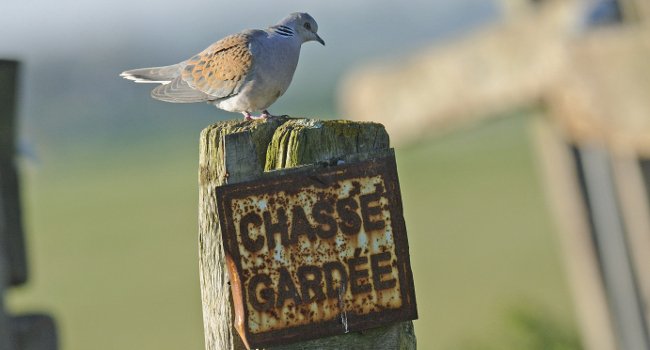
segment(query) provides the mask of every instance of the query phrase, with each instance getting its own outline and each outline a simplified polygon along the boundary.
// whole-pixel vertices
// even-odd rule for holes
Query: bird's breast
[[[287,91],[297,66],[300,52],[300,46],[286,39],[284,40],[262,40],[250,47],[254,58],[252,66],[253,70],[237,95],[214,104],[220,108],[231,111],[247,112],[260,111],[266,109]]]
[[[298,63],[300,51],[300,45],[295,44],[292,39],[277,39],[279,40],[269,41],[260,47],[260,54],[256,56],[254,80],[261,83],[263,88],[281,91],[281,94],[285,92],[290,84]]]

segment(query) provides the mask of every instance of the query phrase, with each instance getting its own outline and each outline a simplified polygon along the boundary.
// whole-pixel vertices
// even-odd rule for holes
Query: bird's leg
[[[254,116],[252,115],[248,112],[242,112],[242,113],[244,116],[245,120],[251,120],[264,119],[268,119],[266,118],[270,115],[263,114],[259,116]]]

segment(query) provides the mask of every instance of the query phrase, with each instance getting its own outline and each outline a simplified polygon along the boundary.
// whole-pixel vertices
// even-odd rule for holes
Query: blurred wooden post
[[[550,209],[557,221],[560,241],[565,258],[568,280],[574,296],[578,324],[581,331],[584,348],[592,350],[608,350],[617,349],[616,338],[611,314],[608,305],[607,296],[599,267],[599,256],[593,241],[589,219],[588,209],[582,199],[578,174],[580,170],[576,167],[572,152],[553,125],[540,117],[535,120],[534,138]]]
[[[0,236],[4,236],[3,247],[5,259],[10,267],[7,271],[5,283],[9,285],[18,285],[24,283],[27,279],[27,267],[23,231],[21,217],[21,211],[17,171],[15,165],[16,93],[18,62],[0,60],[0,204]]]
[[[612,170],[612,155],[602,142],[589,144],[578,145],[575,152],[576,162],[581,169],[580,180],[583,186],[585,201],[590,212],[591,224],[600,258],[603,280],[608,294],[610,307],[616,321],[619,341],[621,349],[650,349],[650,345],[644,317],[644,304],[641,300],[630,248],[629,231],[626,230],[616,187],[616,182]]]
[[[19,63],[15,61],[0,60],[0,350],[55,350],[57,346],[56,332],[54,322],[50,316],[38,314],[13,316],[7,314],[4,308],[4,293],[10,287],[24,284],[27,280],[27,263],[21,214],[20,196],[18,176],[15,163],[16,123],[16,90]]]
[[[22,231],[20,227],[19,208],[15,207],[16,199],[16,177],[14,165],[14,148],[16,84],[17,79],[18,63],[14,61],[0,61],[0,350],[16,350],[13,334],[11,330],[10,317],[4,310],[4,298],[5,290],[11,286],[24,281],[25,277],[25,258],[16,260],[15,257],[23,254],[17,251],[23,251],[23,246],[16,247],[16,242],[21,242],[20,238],[16,240],[17,237],[22,237]]]
[[[641,315],[644,319],[647,334],[650,334],[650,308],[646,306],[650,300],[650,199],[648,195],[650,190],[650,185],[647,181],[647,174],[644,174],[643,165],[644,161],[642,156],[633,149],[619,147],[615,155],[612,155],[611,163],[613,176],[617,192],[621,215],[626,233],[627,245],[630,257],[627,262],[632,265],[632,271],[636,280],[634,281],[637,288],[636,298],[641,305],[646,305],[641,311]]]
[[[647,303],[650,298],[650,253],[650,207],[647,195],[648,187],[644,186],[643,171],[636,151],[623,145],[613,147],[594,137],[590,141],[582,140],[578,142],[563,137],[559,128],[539,118],[536,122],[536,139],[551,207],[560,224],[560,236],[566,258],[567,267],[578,310],[577,314],[583,334],[584,347],[588,349],[646,349],[650,347]]]
[[[233,325],[234,313],[217,211],[215,188],[220,185],[256,179],[266,170],[280,169],[331,160],[350,154],[366,153],[370,155],[389,148],[389,138],[383,126],[373,123],[278,118],[265,122],[230,121],[215,124],[203,130],[200,137],[199,191],[199,258],[206,350],[225,350],[245,348]],[[353,333],[277,347],[272,349],[415,349],[415,338],[412,322],[404,322],[359,333]]]

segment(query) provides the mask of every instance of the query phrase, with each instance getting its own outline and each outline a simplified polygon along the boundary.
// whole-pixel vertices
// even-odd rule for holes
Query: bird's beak
[[[324,47],[325,45],[325,41],[316,33],[314,33],[314,34],[316,38],[315,40],[322,44]]]

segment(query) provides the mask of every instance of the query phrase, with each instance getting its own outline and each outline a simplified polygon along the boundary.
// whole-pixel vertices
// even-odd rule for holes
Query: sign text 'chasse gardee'
[[[246,183],[222,186],[217,189],[219,212],[235,304],[236,326],[248,347],[262,347],[339,334],[417,318],[414,289],[395,161],[393,154],[387,157],[356,163],[323,168],[314,168]]]

